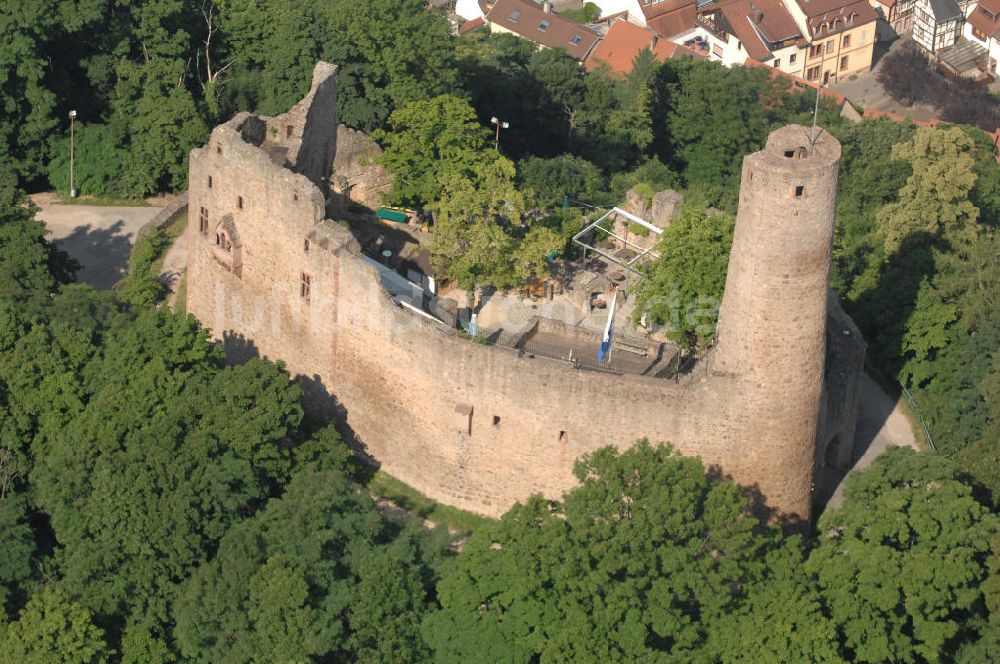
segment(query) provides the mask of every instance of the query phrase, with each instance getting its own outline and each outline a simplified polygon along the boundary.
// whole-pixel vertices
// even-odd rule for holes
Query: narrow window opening
[[[237,205],[238,209],[243,209],[244,205],[243,197],[242,196],[238,196]]]
[[[297,202],[299,199],[298,193],[293,193],[293,200]]]
[[[301,273],[300,286],[300,297],[307,302],[309,302],[311,293],[311,276],[305,272]]]
[[[566,431],[560,431],[559,434],[559,442],[563,444],[569,443],[568,442],[568,435]]]
[[[802,198],[804,194],[804,187],[803,185],[799,185],[795,187],[795,198]]]
[[[494,427],[499,427],[501,419],[500,416],[494,415],[492,418],[492,423]]]
[[[222,154],[222,150],[221,146],[216,146],[217,154]]]
[[[208,176],[207,184],[208,188],[212,188],[213,184],[213,180],[212,176]]]
[[[310,242],[308,238],[307,237],[304,241],[304,251],[308,253],[310,246]]]
[[[292,137],[293,135],[293,126],[291,125],[287,125],[286,128],[286,136],[288,137]]]
[[[199,213],[199,231],[203,234],[207,235],[208,229],[208,212],[207,208],[201,207]]]
[[[792,158],[796,155],[794,150],[785,150],[784,153],[784,157],[788,158]]]

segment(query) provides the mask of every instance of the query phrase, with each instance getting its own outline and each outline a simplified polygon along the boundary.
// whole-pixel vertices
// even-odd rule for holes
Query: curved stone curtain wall
[[[641,437],[673,443],[685,454],[697,455],[723,475],[755,488],[781,514],[808,517],[822,364],[826,288],[839,146],[823,133],[808,158],[784,158],[785,137],[797,146],[807,129],[790,127],[775,133],[765,150],[747,158],[730,283],[723,304],[723,348],[680,381],[578,370],[567,362],[523,356],[504,348],[481,346],[394,304],[348,229],[326,216],[325,195],[311,173],[297,174],[299,159],[279,159],[270,126],[304,138],[296,153],[328,151],[336,142],[335,102],[332,70],[320,65],[313,82],[314,92],[294,109],[305,125],[267,118],[268,138],[260,145],[246,141],[237,128],[248,119],[242,115],[215,129],[208,145],[191,152],[187,307],[224,343],[233,360],[256,354],[284,361],[291,372],[301,376],[310,398],[353,432],[357,446],[394,475],[436,500],[496,517],[536,491],[556,499],[575,483],[572,466],[580,455],[610,443],[625,448]],[[239,274],[228,266],[212,238],[226,214],[239,234],[243,259]]]

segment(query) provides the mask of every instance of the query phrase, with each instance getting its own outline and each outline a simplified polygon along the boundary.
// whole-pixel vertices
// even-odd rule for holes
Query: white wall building
[[[989,60],[988,69],[995,77],[997,73],[997,66],[1000,61],[1000,0],[980,0],[969,7],[963,33],[966,38],[978,44],[987,50]]]

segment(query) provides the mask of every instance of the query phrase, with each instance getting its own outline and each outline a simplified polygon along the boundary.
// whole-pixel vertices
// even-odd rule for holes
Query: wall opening
[[[238,209],[243,209],[244,205],[243,197],[242,196],[238,196],[237,205]]]
[[[207,184],[208,188],[212,188],[213,184],[213,179],[211,175],[208,176]]]
[[[469,436],[471,436],[473,408],[471,404],[465,403],[458,403],[454,410],[455,414],[455,428],[457,432]]]
[[[802,185],[797,185],[795,188],[794,194],[795,198],[802,198],[804,194],[804,186]]]
[[[311,290],[311,276],[303,271],[300,275],[300,297],[307,302],[310,302]]]
[[[568,435],[566,431],[562,430],[559,433],[559,443],[564,444],[568,443]]]
[[[304,250],[307,254],[308,253],[310,248],[310,242],[308,238],[307,237],[304,241]]]
[[[207,235],[208,228],[209,224],[208,219],[209,216],[207,208],[201,206],[199,213],[199,231],[203,234]]]
[[[286,128],[286,137],[292,137],[293,133],[293,126],[291,125],[287,125]]]
[[[492,423],[494,427],[499,427],[501,419],[499,415],[494,415],[492,418]]]

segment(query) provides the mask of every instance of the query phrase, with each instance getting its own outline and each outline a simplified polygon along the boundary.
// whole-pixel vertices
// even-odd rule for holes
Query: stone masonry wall
[[[256,353],[285,363],[292,374],[301,376],[311,399],[351,429],[359,447],[389,472],[435,500],[496,517],[536,491],[555,498],[575,484],[571,469],[578,456],[609,444],[625,448],[641,437],[670,443],[743,484],[755,488],[781,515],[808,518],[813,465],[817,414],[820,376],[810,364],[804,372],[815,385],[794,378],[802,367],[785,366],[786,373],[725,372],[713,374],[702,367],[679,381],[587,371],[558,360],[520,356],[504,348],[479,345],[458,337],[455,331],[398,306],[382,287],[376,269],[362,260],[358,245],[346,227],[325,217],[324,193],[307,178],[269,159],[265,150],[244,141],[232,122],[215,128],[207,146],[191,151],[187,308],[221,340],[234,360]],[[241,242],[242,268],[238,275],[219,255],[214,229],[230,214]],[[817,328],[822,347],[823,319],[811,315],[799,323]],[[784,429],[768,430],[761,420],[778,417]],[[816,191],[817,210],[833,204]],[[803,336],[810,354],[815,341],[812,332]],[[825,271],[820,251],[811,267]],[[805,263],[795,272],[808,277]],[[330,109],[311,108],[321,117]]]

